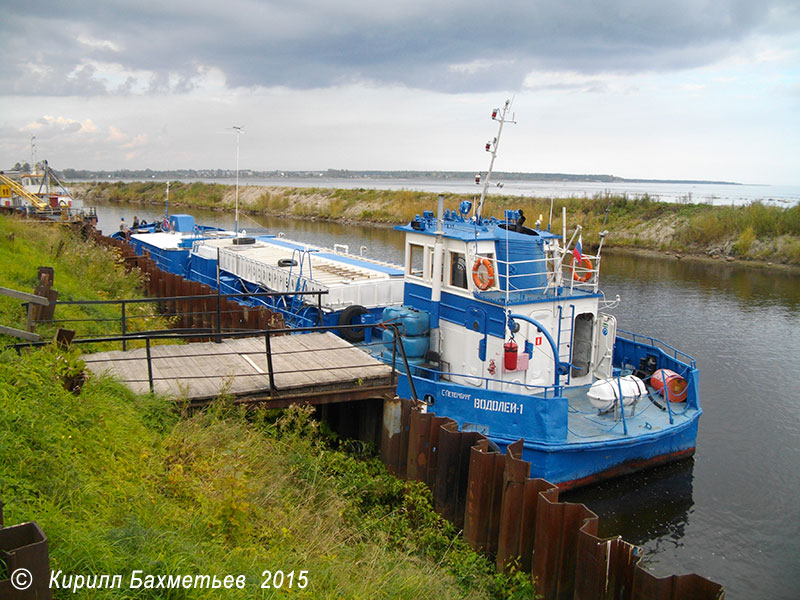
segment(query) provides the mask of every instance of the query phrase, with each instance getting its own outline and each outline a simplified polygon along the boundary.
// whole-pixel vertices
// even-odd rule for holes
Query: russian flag
[[[582,233],[573,249],[573,255],[575,260],[579,265],[582,264],[583,259],[582,256]]]

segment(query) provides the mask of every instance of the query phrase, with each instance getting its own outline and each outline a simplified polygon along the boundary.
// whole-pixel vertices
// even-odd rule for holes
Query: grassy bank
[[[54,268],[54,289],[59,292],[59,300],[104,300],[139,297],[143,296],[139,271],[127,272],[114,251],[82,240],[69,227],[56,223],[24,220],[14,217],[0,215],[0,286],[32,294],[36,285],[38,266],[50,266]],[[119,305],[94,305],[76,306],[64,305],[57,309],[54,324],[38,324],[35,331],[44,338],[52,337],[58,327],[75,330],[79,338],[97,335],[120,335],[121,329]],[[129,331],[161,329],[167,326],[166,319],[153,315],[153,305],[138,304],[128,306]],[[20,301],[0,295],[0,324],[24,330],[26,322],[26,311]],[[0,344],[12,340],[0,335]]]
[[[181,419],[170,399],[136,395],[108,378],[90,378],[77,397],[64,389],[53,372],[65,356],[54,348],[16,356],[6,352],[0,365],[0,479],[8,524],[36,520],[49,537],[51,566],[65,575],[123,574],[123,589],[79,593],[77,597],[119,598],[154,597],[154,591],[126,589],[133,569],[156,575],[244,575],[248,584],[241,590],[183,590],[155,593],[158,597],[295,598],[486,598],[531,597],[524,575],[515,579],[495,574],[490,561],[472,552],[449,524],[432,511],[430,494],[422,484],[403,482],[389,475],[377,459],[357,456],[339,448],[302,409],[244,414],[222,400],[205,412]],[[306,573],[308,585],[261,590],[265,570]],[[76,597],[61,590],[55,598]]]
[[[532,598],[528,575],[497,575],[490,560],[471,551],[455,529],[432,510],[430,493],[422,484],[398,480],[361,446],[340,441],[301,410],[245,412],[221,398],[204,412],[182,415],[174,398],[135,394],[110,378],[92,376],[74,393],[72,383],[83,366],[80,354],[51,347],[18,353],[1,346],[10,338],[0,339],[0,498],[4,503],[6,525],[35,520],[48,536],[52,570],[63,573],[59,585],[104,575],[122,575],[121,588],[96,590],[54,590],[54,598],[385,598]],[[125,273],[114,254],[81,241],[62,227],[0,218],[0,285],[31,290],[38,265],[49,264],[56,269],[56,285],[63,297],[80,298],[139,295],[137,274]],[[133,569],[154,576],[244,576],[244,589],[129,589]],[[267,570],[284,573],[281,587],[262,588]],[[19,317],[19,302],[3,309],[3,321]],[[88,334],[101,325],[85,321]],[[102,312],[90,312],[87,318],[106,318]],[[0,578],[9,575],[0,561]]]
[[[610,233],[604,244],[609,247],[689,253],[796,265],[800,265],[800,206],[784,208],[755,204],[739,207],[659,202],[646,196],[634,198],[601,194],[590,199],[555,199],[552,228],[561,231],[561,207],[567,207],[569,229],[580,223],[584,228],[584,245],[597,244],[607,207],[609,211],[606,228]],[[259,214],[380,223],[406,223],[417,214],[435,207],[437,194],[404,190],[292,188],[245,186],[240,189],[240,210]],[[89,205],[94,200],[131,203],[164,204],[165,185],[157,182],[115,183],[76,183],[76,189]],[[200,183],[184,184],[175,181],[170,187],[170,203],[174,206],[232,210],[236,199],[233,186]],[[505,208],[523,208],[531,223],[542,214],[546,223],[550,210],[550,199],[492,195],[488,198],[484,212],[488,216],[502,217]],[[447,194],[446,208],[456,208],[459,202],[473,196]]]

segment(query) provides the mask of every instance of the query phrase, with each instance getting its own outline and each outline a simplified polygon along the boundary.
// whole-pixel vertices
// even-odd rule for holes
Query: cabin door
[[[596,321],[594,347],[593,372],[595,376],[600,379],[608,378],[612,376],[613,366],[613,351],[616,334],[617,323],[615,317],[611,315],[600,313]]]
[[[590,374],[590,366],[592,355],[595,319],[593,313],[581,313],[576,316],[573,324],[572,341],[572,361],[571,378],[578,378],[585,377]]]

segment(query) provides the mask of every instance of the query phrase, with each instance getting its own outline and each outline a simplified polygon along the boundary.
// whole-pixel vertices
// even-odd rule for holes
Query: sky
[[[508,171],[610,174],[628,178],[720,180],[780,185],[800,185],[800,0],[509,0],[492,3],[474,0],[333,0],[238,0],[38,1],[5,0],[0,29],[0,170],[31,159],[31,135],[38,160],[47,159],[53,167],[100,170],[124,169],[235,168],[239,125],[239,168],[258,170],[436,170],[485,171],[489,164],[484,144],[498,133],[490,111],[511,97],[515,123],[504,128],[494,169]]]

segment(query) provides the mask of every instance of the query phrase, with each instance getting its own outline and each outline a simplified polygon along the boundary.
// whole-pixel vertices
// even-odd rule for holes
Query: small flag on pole
[[[582,256],[582,233],[573,249],[573,255],[575,260],[579,265],[582,264],[583,259]]]

